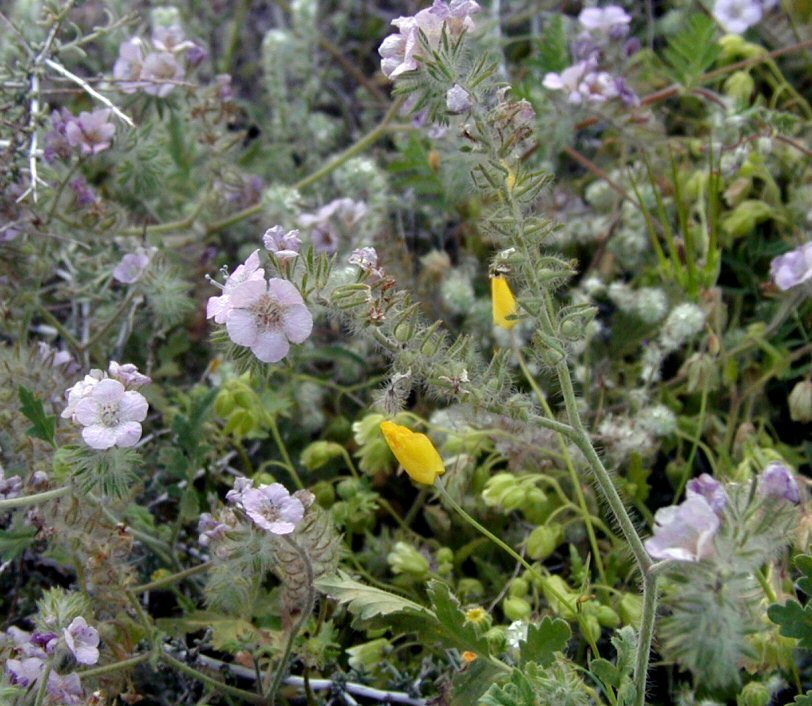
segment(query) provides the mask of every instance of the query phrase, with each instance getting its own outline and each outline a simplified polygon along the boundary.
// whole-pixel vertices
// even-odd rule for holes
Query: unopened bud
[[[797,422],[807,422],[812,421],[812,381],[806,380],[796,383],[789,396],[788,401],[791,419]]]

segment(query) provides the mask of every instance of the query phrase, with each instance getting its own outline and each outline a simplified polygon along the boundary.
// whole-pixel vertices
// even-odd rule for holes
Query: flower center
[[[280,328],[282,320],[283,311],[278,302],[271,294],[266,293],[253,305],[251,311],[255,315],[258,329],[262,332],[272,331]]]
[[[120,421],[120,413],[119,404],[110,402],[112,403],[104,403],[99,405],[99,417],[103,425],[109,427],[114,427],[118,425]]]

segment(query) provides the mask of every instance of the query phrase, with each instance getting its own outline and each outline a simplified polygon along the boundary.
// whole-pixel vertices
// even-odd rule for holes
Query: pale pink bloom
[[[312,315],[305,305],[301,295],[294,285],[284,279],[272,278],[267,283],[263,280],[252,280],[243,283],[230,294],[230,310],[226,317],[226,327],[231,340],[236,344],[250,348],[256,357],[263,362],[279,362],[289,353],[289,343],[302,343],[311,334],[313,323]]]
[[[771,275],[778,288],[785,291],[809,280],[812,276],[812,241],[773,259],[770,268]]]
[[[100,381],[105,377],[104,372],[98,369],[93,369],[85,377],[66,390],[65,394],[67,401],[67,405],[61,414],[61,417],[66,419],[71,418],[76,421],[74,417],[76,407],[80,401],[89,395],[95,386]]]
[[[581,92],[582,82],[587,73],[592,72],[595,66],[594,62],[590,61],[583,61],[565,69],[560,73],[551,72],[546,74],[541,85],[551,90],[559,90],[564,91],[567,95],[568,101],[573,104],[579,104],[583,101],[584,96]]]
[[[200,545],[207,548],[211,542],[215,542],[223,538],[229,528],[226,524],[214,519],[210,513],[202,513],[200,516],[197,530],[199,534],[198,540]]]
[[[392,80],[404,72],[416,70],[419,66],[419,33],[423,31],[431,47],[439,46],[443,23],[450,37],[456,38],[464,31],[469,31],[475,27],[471,16],[480,10],[480,6],[472,0],[453,0],[449,3],[442,0],[435,0],[432,7],[419,11],[416,15],[397,18],[390,23],[400,31],[385,38],[378,51],[382,59],[381,67],[384,74]]]
[[[113,75],[117,82],[119,89],[126,93],[134,93],[145,86],[139,79],[140,78],[145,56],[143,43],[140,38],[133,37],[122,44],[119,49],[119,56],[113,67]]]
[[[123,384],[117,380],[107,378],[98,382],[76,405],[73,417],[75,421],[83,426],[82,435],[85,442],[92,448],[100,450],[115,446],[124,447],[132,447],[140,440],[142,432],[141,422],[147,417],[148,403],[141,393],[126,390]]]
[[[760,22],[763,16],[763,3],[758,0],[717,0],[713,9],[713,16],[728,33],[742,34],[750,27]]]
[[[367,274],[369,279],[373,282],[379,281],[383,277],[384,271],[379,266],[379,261],[377,251],[372,247],[363,247],[353,251],[348,259],[349,263],[358,267]]]
[[[792,472],[785,464],[776,461],[768,464],[758,479],[758,488],[760,492],[764,496],[787,501],[797,505],[801,500],[799,486]]]
[[[645,541],[645,548],[653,558],[661,560],[670,559],[684,561],[695,561],[711,558],[715,555],[714,538],[720,526],[720,518],[703,495],[692,495],[679,505],[662,508],[656,512],[654,536]]]
[[[36,657],[29,657],[21,660],[13,659],[6,660],[6,671],[9,675],[11,684],[24,688],[28,688],[38,680],[44,669],[45,663],[42,658]]]
[[[584,97],[591,102],[600,103],[619,96],[618,86],[613,76],[606,72],[588,72],[584,77],[579,86],[579,93]]]
[[[144,249],[146,248],[139,248],[137,252],[125,254],[117,266],[113,269],[113,278],[124,284],[132,284],[140,280],[148,267],[157,248]]]
[[[207,318],[214,318],[215,322],[221,324],[225,323],[227,315],[231,308],[230,297],[232,292],[240,285],[248,281],[264,281],[265,273],[260,267],[259,249],[252,252],[245,262],[237,267],[234,272],[227,276],[220,296],[210,297],[207,304]]]
[[[61,706],[77,706],[86,703],[79,675],[75,672],[64,676],[52,671],[49,676],[47,690],[52,703],[57,703]]]
[[[227,492],[226,497],[226,501],[233,505],[240,505],[246,491],[254,487],[252,480],[245,477],[237,477],[234,481],[232,489]]]
[[[707,473],[703,473],[697,478],[692,479],[688,482],[686,492],[686,497],[701,496],[705,499],[717,515],[722,516],[729,500],[727,493],[723,485]]]
[[[270,252],[274,253],[277,259],[282,262],[294,259],[298,256],[301,244],[301,240],[297,229],[285,232],[281,225],[277,225],[265,231],[263,238],[263,242],[266,249]]]
[[[145,93],[159,97],[166,97],[174,88],[176,83],[184,79],[184,69],[171,52],[153,52],[147,56],[141,70],[140,77],[144,83],[143,89]]]
[[[616,35],[620,31],[626,30],[631,18],[621,7],[611,5],[604,8],[584,8],[580,13],[578,18],[581,25],[591,32]]]
[[[284,535],[292,533],[304,515],[304,506],[298,498],[292,497],[287,489],[279,483],[248,489],[243,493],[241,503],[244,510],[253,523],[261,529],[276,535]]]
[[[110,120],[113,110],[106,108],[100,108],[91,113],[84,111],[80,113],[78,117],[68,122],[65,127],[65,133],[68,143],[74,147],[80,147],[82,155],[94,155],[110,147],[115,130],[115,126]]]
[[[152,43],[155,48],[162,52],[177,53],[190,49],[196,46],[194,43],[186,39],[184,29],[180,26],[176,24],[169,26],[159,26],[154,28],[152,34]]]
[[[63,630],[65,641],[70,651],[78,662],[85,665],[93,665],[97,663],[99,658],[99,635],[96,629],[88,625],[85,619],[80,616],[75,618],[68,627]]]
[[[48,344],[42,341],[38,343],[38,356],[41,361],[51,365],[54,369],[64,365],[70,367],[73,363],[73,359],[70,353],[66,351],[59,351]]]
[[[108,373],[109,377],[119,381],[128,389],[136,389],[153,381],[150,377],[139,372],[137,367],[133,364],[120,364],[115,361],[110,361],[108,368]]]

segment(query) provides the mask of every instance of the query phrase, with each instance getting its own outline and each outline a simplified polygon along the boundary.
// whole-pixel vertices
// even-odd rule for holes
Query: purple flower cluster
[[[119,56],[113,68],[113,76],[121,90],[126,93],[134,93],[139,91],[162,98],[168,96],[179,82],[184,81],[185,69],[180,58],[185,53],[188,64],[196,67],[206,56],[205,50],[185,38],[184,30],[178,24],[168,27],[158,27],[154,29],[150,45],[138,37],[130,38],[119,47]]]
[[[616,51],[618,43],[628,34],[631,17],[620,7],[612,5],[603,8],[584,8],[578,18],[582,30],[571,47],[577,62],[559,73],[554,72],[546,73],[542,83],[548,89],[565,93],[568,102],[574,105],[586,103],[603,103],[617,98],[627,105],[638,105],[639,99],[623,77],[614,75],[603,69],[603,65],[616,65],[621,58],[612,56]],[[623,56],[633,53],[637,47],[634,41],[630,40],[622,45]]]
[[[14,658],[6,660],[5,669],[11,684],[27,689],[35,686],[45,671],[45,666],[53,657],[58,648],[63,645],[80,665],[95,665],[99,659],[99,635],[96,629],[88,625],[82,616],[75,618],[68,627],[63,629],[61,636],[53,632],[36,632],[32,634],[15,627],[9,628],[6,634],[11,641]],[[49,697],[57,703],[71,705],[84,703],[85,697],[78,674],[74,672],[63,676],[53,669],[49,673],[46,689]]]
[[[349,264],[359,267],[363,273],[367,276],[367,281],[374,283],[380,281],[385,275],[385,271],[379,265],[379,259],[376,249],[372,247],[363,247],[354,250],[348,258]]]
[[[226,498],[229,503],[243,512],[257,528],[274,535],[286,535],[292,533],[303,518],[306,509],[313,502],[313,495],[301,490],[293,495],[279,482],[255,487],[250,479],[237,477],[233,489],[227,493]]]
[[[278,362],[288,355],[290,343],[302,343],[309,337],[313,326],[312,316],[299,292],[291,282],[280,278],[265,279],[265,273],[259,263],[259,250],[255,250],[244,263],[225,279],[221,295],[209,298],[207,306],[207,318],[214,318],[216,323],[225,324],[229,336],[234,343],[251,349],[255,356],[263,362]],[[272,235],[268,242],[275,245]]]
[[[654,536],[645,541],[645,548],[653,558],[660,560],[698,561],[704,559],[713,559],[716,555],[714,539],[721,526],[730,499],[724,485],[707,474],[703,474],[687,483],[686,500],[679,505],[662,508],[655,514]],[[800,489],[792,472],[784,463],[772,462],[766,466],[757,479],[758,491],[762,497],[771,501],[798,505],[801,501]]]
[[[76,117],[68,109],[63,108],[51,114],[52,129],[45,135],[44,157],[50,163],[58,159],[67,159],[77,148],[83,156],[92,156],[110,148],[115,131],[115,125],[112,121],[112,111],[107,108],[101,108],[91,112],[83,111]]]
[[[772,278],[778,288],[785,291],[812,279],[812,241],[773,259],[770,268]]]
[[[277,225],[265,231],[263,238],[263,243],[268,251],[274,254],[279,262],[287,262],[294,259],[298,256],[301,245],[301,241],[298,230],[291,230],[286,232],[282,226]]]
[[[135,389],[151,382],[151,378],[139,372],[134,364],[121,364],[111,360],[106,374],[98,369],[94,369],[66,391],[67,405],[61,416],[82,426],[82,438],[93,449],[101,450],[113,447],[132,447],[140,440],[142,432],[141,422],[146,418],[148,407],[146,399]]]
[[[716,0],[713,10],[713,16],[726,32],[737,34],[742,34],[750,27],[758,23],[763,19],[764,15],[778,5],[778,0]]]

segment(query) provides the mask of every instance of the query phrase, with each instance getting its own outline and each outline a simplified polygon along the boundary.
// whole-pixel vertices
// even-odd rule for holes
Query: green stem
[[[39,678],[39,685],[36,693],[36,697],[34,702],[34,706],[41,706],[44,702],[47,691],[47,687],[52,667],[50,663],[47,662]]]
[[[228,685],[197,670],[166,652],[162,652],[160,658],[174,668],[186,674],[208,686],[224,694],[233,696],[255,704],[265,704],[265,698],[253,692],[251,692]]]
[[[657,573],[648,570],[644,575],[643,586],[643,604],[638,637],[637,653],[635,658],[634,681],[636,687],[635,706],[645,706],[647,675],[652,641],[654,632],[657,602]]]
[[[0,512],[47,502],[64,496],[70,493],[72,489],[70,486],[63,487],[35,494],[8,499],[0,500]]]
[[[130,590],[134,593],[141,593],[162,588],[169,586],[206,571],[212,566],[212,562],[209,561],[170,575],[154,581],[132,587]]]
[[[298,489],[303,490],[305,487],[301,480],[289,455],[285,444],[282,438],[276,421],[273,417],[269,415],[269,424],[273,438],[283,459],[285,466]]]
[[[152,653],[147,652],[128,659],[97,667],[79,672],[80,678],[93,678],[101,676],[121,670],[128,669],[148,661],[152,658]]]

